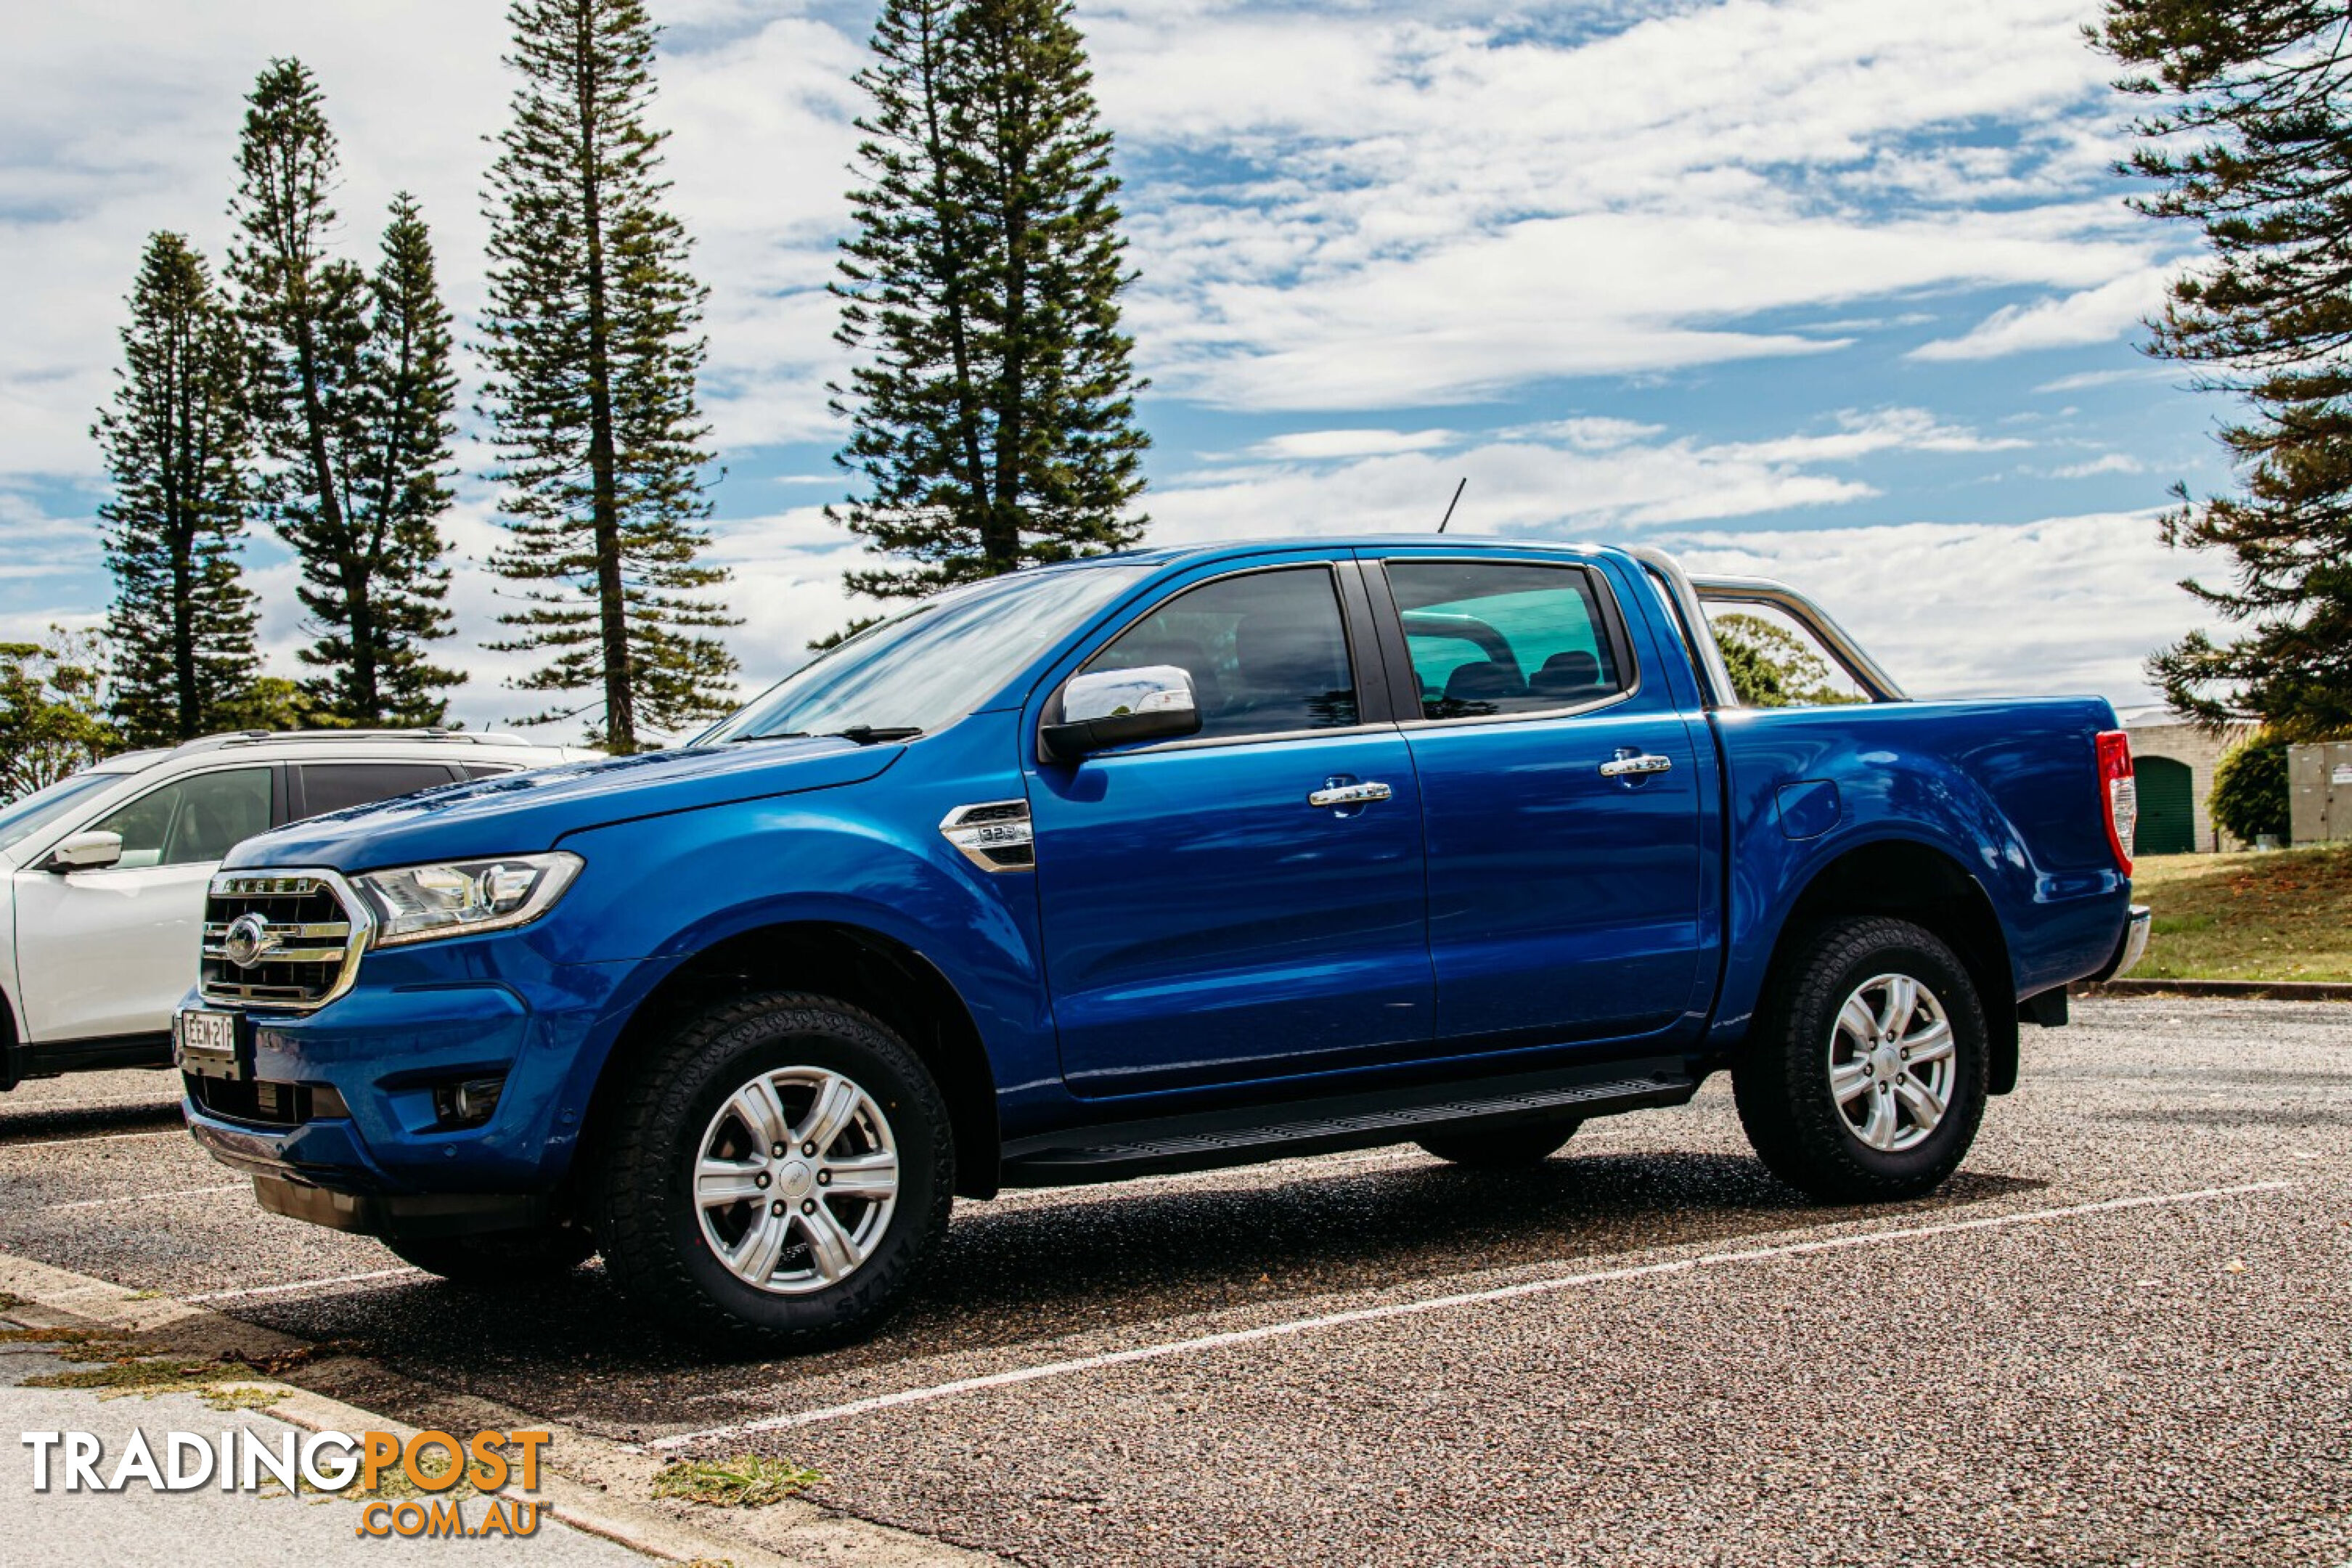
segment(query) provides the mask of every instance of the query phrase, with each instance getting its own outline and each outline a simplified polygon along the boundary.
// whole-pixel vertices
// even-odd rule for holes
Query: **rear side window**
[[[365,805],[453,782],[449,768],[438,763],[352,763],[300,764],[301,808],[305,816],[313,816]]]
[[[1424,718],[1433,720],[1542,712],[1591,702],[1623,690],[1623,679],[1588,574],[1580,568],[1524,563],[1391,561],[1385,568],[1402,621]]]
[[[1202,721],[1202,738],[1232,738],[1352,726],[1360,722],[1354,679],[1334,578],[1327,566],[1269,570],[1212,582],[1176,595],[1108,646],[1085,667],[1093,673],[1159,665],[1179,665],[1191,675]]]

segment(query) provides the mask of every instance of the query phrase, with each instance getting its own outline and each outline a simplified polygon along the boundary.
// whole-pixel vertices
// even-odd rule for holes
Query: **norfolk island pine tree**
[[[664,205],[659,152],[667,133],[646,127],[656,30],[641,0],[517,0],[509,14],[516,42],[509,63],[524,78],[489,176],[490,277],[483,352],[492,372],[483,407],[504,463],[496,474],[509,541],[491,563],[524,603],[500,618],[516,635],[493,648],[543,657],[514,687],[560,699],[588,693],[592,735],[615,753],[637,751],[653,737],[719,716],[730,706],[736,660],[709,631],[737,624],[707,596],[728,574],[701,562],[710,509],[701,475],[710,458],[695,388],[706,345],[698,331],[706,292],[688,271],[688,237]],[[556,706],[523,721],[536,723],[571,716]]]

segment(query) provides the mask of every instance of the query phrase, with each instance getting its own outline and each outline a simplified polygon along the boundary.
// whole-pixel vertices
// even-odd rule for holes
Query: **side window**
[[[1587,573],[1580,568],[1524,563],[1391,561],[1386,570],[1401,614],[1425,718],[1430,720],[1546,711],[1597,700],[1622,689],[1623,680]]]
[[[1158,665],[1177,665],[1190,672],[1202,719],[1202,737],[1223,738],[1352,726],[1359,722],[1359,708],[1336,585],[1328,567],[1312,566],[1265,571],[1209,583],[1180,594],[1120,636],[1086,666],[1097,672]]]
[[[299,769],[302,784],[301,808],[307,816],[315,816],[452,783],[449,768],[442,764],[356,763],[303,764]]]
[[[91,828],[121,834],[123,840],[122,868],[210,862],[221,859],[236,843],[267,830],[270,825],[270,776],[268,768],[247,768],[198,774],[167,784],[117,810]]]
[[[1775,605],[1714,603],[1705,605],[1712,631],[1740,701],[1746,706],[1766,708],[1850,705],[1869,702],[1869,697],[1805,626]]]

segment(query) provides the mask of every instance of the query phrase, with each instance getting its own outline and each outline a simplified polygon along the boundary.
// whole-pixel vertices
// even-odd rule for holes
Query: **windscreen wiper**
[[[857,725],[837,731],[824,732],[821,738],[841,738],[861,746],[906,741],[918,738],[925,732],[920,728],[909,726],[889,727]],[[807,731],[751,733],[731,738],[728,743],[735,744],[787,739],[819,738]]]
[[[912,726],[883,727],[859,725],[827,733],[827,738],[843,738],[861,746],[906,741],[920,737],[924,733],[920,728]]]

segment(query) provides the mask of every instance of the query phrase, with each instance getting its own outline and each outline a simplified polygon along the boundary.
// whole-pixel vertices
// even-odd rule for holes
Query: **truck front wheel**
[[[806,994],[763,994],[726,1002],[690,1019],[637,1061],[604,1146],[598,1241],[613,1280],[640,1308],[694,1336],[794,1350],[840,1342],[866,1333],[903,1301],[944,1230],[951,1203],[953,1149],[945,1101],[918,1057],[877,1018],[841,1003]]]
[[[1969,972],[1947,943],[1923,927],[1888,916],[1833,919],[1795,934],[1785,972],[1772,984],[1734,1073],[1737,1105],[1748,1139],[1769,1170],[1815,1198],[1834,1204],[1905,1199],[1930,1192],[1957,1170],[1979,1129],[1988,1092],[1988,1031],[1981,1004]]]

